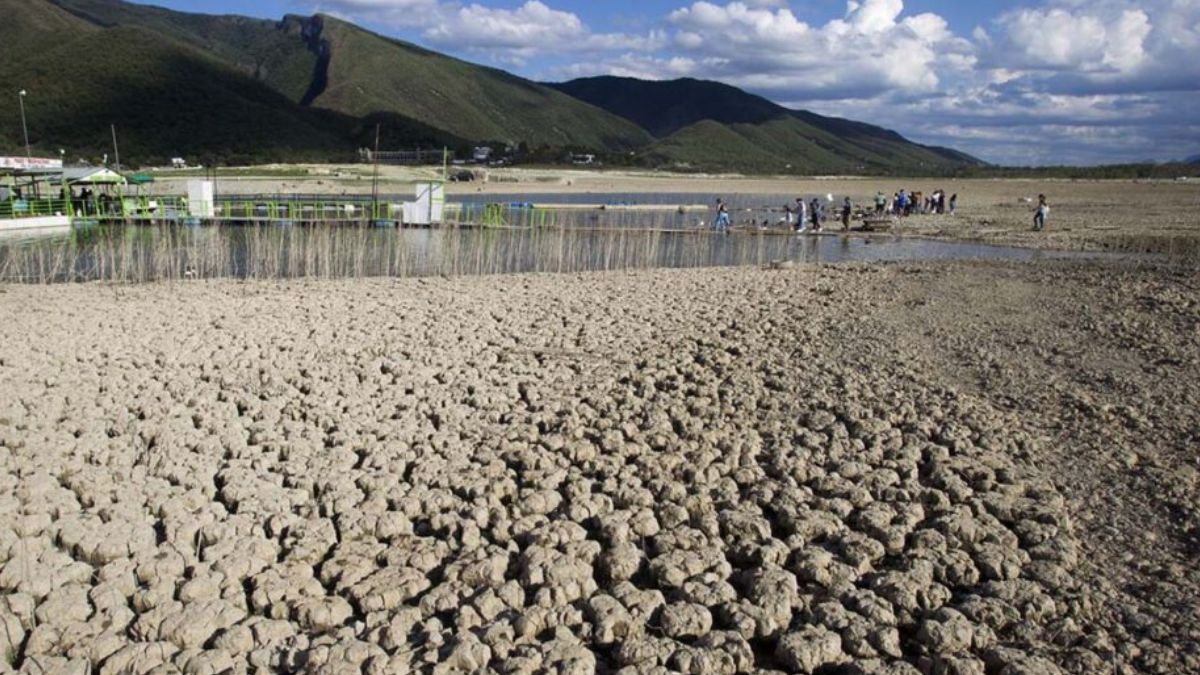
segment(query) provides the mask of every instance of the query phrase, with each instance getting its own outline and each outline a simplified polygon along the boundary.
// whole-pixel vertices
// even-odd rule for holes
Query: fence
[[[543,207],[522,203],[446,203],[442,225],[452,227],[513,228],[519,229],[576,228],[695,229],[703,225],[704,215],[680,207],[612,208],[566,208],[562,205]],[[369,195],[326,196],[322,195],[257,195],[253,196],[233,196],[213,201],[212,218],[203,218],[204,222],[231,224],[344,224],[348,225],[403,224],[403,206],[396,196],[376,200]],[[191,222],[187,200],[180,196],[136,196],[114,197],[102,195],[88,199],[45,199],[7,200],[0,203],[0,219],[60,215],[69,215],[78,219],[105,222],[150,223]]]

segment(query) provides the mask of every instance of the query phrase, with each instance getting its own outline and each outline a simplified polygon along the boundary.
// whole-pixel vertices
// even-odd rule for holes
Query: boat
[[[49,185],[50,179],[63,176],[63,165],[61,159],[22,157],[0,157],[0,233],[15,232],[32,233],[43,232],[53,232],[69,229],[72,223],[72,212],[68,193],[60,189],[56,192]]]

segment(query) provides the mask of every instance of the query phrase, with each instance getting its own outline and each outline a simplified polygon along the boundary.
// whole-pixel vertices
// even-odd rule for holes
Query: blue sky
[[[1011,165],[1091,164],[1170,159],[1200,154],[1200,118],[1194,112],[1200,101],[1200,0],[707,0],[267,0],[250,3],[225,0],[160,0],[150,3],[186,11],[244,14],[275,19],[287,13],[329,12],[385,34],[544,82],[605,73],[653,79],[693,77],[723,81],[792,107],[884,125],[919,142],[955,147],[994,162]]]

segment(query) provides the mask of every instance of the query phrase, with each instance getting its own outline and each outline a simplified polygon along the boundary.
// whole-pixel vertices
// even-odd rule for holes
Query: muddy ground
[[[204,282],[134,286],[5,287],[0,301],[0,671],[133,673],[498,671],[503,672],[1187,673],[1200,671],[1200,461],[1200,278],[1185,269],[1046,263],[1036,265],[964,263],[320,283]]]

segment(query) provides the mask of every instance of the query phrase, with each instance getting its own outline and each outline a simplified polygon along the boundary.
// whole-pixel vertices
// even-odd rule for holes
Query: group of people
[[[944,190],[939,189],[928,195],[918,191],[909,191],[902,188],[889,199],[882,191],[876,194],[875,201],[876,213],[881,215],[887,213],[901,217],[925,214],[947,214],[954,215],[957,207],[958,196],[956,192],[948,197]]]
[[[816,196],[807,202],[803,197],[797,197],[793,203],[784,203],[781,223],[790,227],[797,233],[809,231],[821,232],[827,219],[826,208],[827,201],[831,206],[834,202],[833,195],[828,195],[824,202]],[[713,229],[720,232],[727,232],[732,224],[727,204],[719,197],[716,201]],[[850,196],[845,196],[840,207],[834,209],[834,215],[840,219],[843,231],[849,230],[854,214],[854,204]],[[882,192],[876,195],[875,201],[876,213],[891,212],[893,207]],[[957,201],[957,194],[950,198],[951,213]],[[940,193],[941,208],[945,208],[945,193]],[[902,189],[896,196],[908,195]],[[761,227],[769,226],[769,221],[764,220]]]
[[[792,225],[795,232],[800,233],[810,229],[814,232],[822,231],[826,216],[826,208],[820,199],[814,198],[808,203],[802,197],[798,197],[793,204],[784,204],[784,222],[788,225]],[[843,230],[848,230],[853,210],[853,203],[849,197],[845,197],[840,213],[843,226]]]
[[[889,197],[882,191],[877,192],[874,198],[874,213],[878,216],[889,214],[900,217],[922,214],[955,214],[958,201],[957,192],[948,196],[944,190],[939,189],[928,195],[901,189]],[[784,215],[782,222],[798,233],[807,231],[820,232],[826,219],[826,207],[822,200],[814,197],[807,203],[803,197],[797,197],[794,203],[788,203],[783,206]],[[731,225],[731,219],[727,205],[722,198],[716,200],[716,215],[713,226],[716,231],[727,232]],[[1034,215],[1034,231],[1044,230],[1050,209],[1046,196],[1040,193]],[[842,203],[839,213],[843,231],[848,230],[853,216],[854,204],[848,195]],[[833,198],[831,194],[824,200],[833,205]],[[767,227],[770,223],[764,219],[761,227]]]

